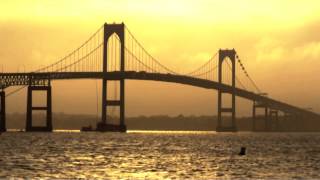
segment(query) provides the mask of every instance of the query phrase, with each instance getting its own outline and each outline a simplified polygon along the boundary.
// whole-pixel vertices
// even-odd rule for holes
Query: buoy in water
[[[246,147],[241,147],[239,154],[239,155],[243,156],[241,155],[246,155]]]

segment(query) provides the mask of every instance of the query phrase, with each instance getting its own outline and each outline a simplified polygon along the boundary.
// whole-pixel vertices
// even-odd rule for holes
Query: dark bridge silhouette
[[[158,81],[176,83],[209,89],[213,89],[218,91],[218,122],[217,131],[236,131],[235,97],[238,96],[253,101],[253,130],[255,130],[256,108],[263,108],[265,113],[265,130],[269,130],[272,117],[278,119],[278,111],[281,111],[288,115],[300,118],[319,118],[319,115],[310,111],[269,98],[262,93],[249,75],[234,49],[230,50],[219,50],[209,61],[192,72],[184,74],[176,73],[160,63],[148,53],[123,24],[104,24],[92,37],[77,49],[65,57],[55,63],[33,72],[27,73],[0,73],[1,104],[0,121],[0,131],[6,131],[5,108],[5,89],[12,86],[28,86],[27,110],[26,125],[26,131],[52,131],[51,81],[55,80],[70,79],[101,79],[103,84],[102,99],[102,110],[101,121],[97,125],[97,131],[125,131],[125,101],[124,97],[125,91],[125,79],[144,80]],[[120,106],[120,125],[109,125],[107,118],[107,106]],[[44,107],[32,107],[32,91],[47,91],[47,105]],[[120,81],[120,99],[107,99],[107,81]],[[46,111],[47,117],[45,127],[36,127],[32,125],[32,110],[41,111]],[[232,98],[231,107],[224,107],[222,100],[223,94],[230,94]],[[225,126],[223,122],[224,114],[231,114],[232,125]],[[255,90],[249,90],[239,78],[244,77]],[[228,64],[229,71],[223,71],[223,65]],[[238,65],[241,69],[240,74],[236,71]],[[228,74],[224,79],[223,73]],[[223,82],[229,78],[230,82]]]

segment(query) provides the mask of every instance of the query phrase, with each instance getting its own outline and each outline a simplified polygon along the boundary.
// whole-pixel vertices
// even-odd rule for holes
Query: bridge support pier
[[[124,92],[125,94],[124,85],[124,79],[121,79],[120,82],[120,100],[108,100],[107,97],[107,84],[108,80],[104,79],[103,82],[103,93],[102,98],[103,96],[102,102],[103,106],[102,107],[102,121],[97,124],[97,131],[106,132],[110,131],[111,133],[112,131],[119,132],[126,132],[125,118],[124,107],[125,109],[124,98]],[[110,106],[119,106],[120,108],[120,125],[108,124],[107,118],[107,107]]]
[[[232,92],[225,92],[222,90],[218,90],[218,121],[216,131],[219,132],[236,132],[237,130],[235,119],[235,70],[236,66],[235,62],[235,58],[236,52],[234,49],[230,50],[221,50],[220,48],[219,53],[219,58],[218,73],[218,77],[219,83],[223,83],[222,80],[222,64],[226,57],[230,58],[232,65],[232,85],[233,89]],[[232,98],[232,103],[230,108],[227,108],[223,107],[222,102],[222,95],[226,93],[231,94]],[[223,118],[222,114],[226,114],[227,113],[231,114],[231,125],[227,126],[223,126]]]
[[[102,117],[101,121],[97,125],[97,131],[105,132],[110,131],[122,132],[126,132],[125,117],[125,81],[123,76],[119,79],[108,79],[104,76],[102,84]],[[124,34],[124,23],[120,24],[105,24],[104,27],[103,51],[103,71],[104,73],[108,72],[108,54],[107,56],[108,50],[108,39],[115,33],[119,37],[120,43],[120,71],[124,73],[125,69],[125,56],[124,52],[125,48],[124,46],[125,44],[124,39],[125,41]],[[112,80],[115,81],[120,81],[120,100],[107,100],[107,82]],[[107,117],[107,106],[120,106],[120,124],[118,125],[108,124]]]
[[[287,112],[284,112],[283,119],[285,121],[291,120],[290,119],[291,114]]]
[[[269,127],[268,118],[268,107],[265,105],[261,103],[259,103],[255,101],[253,102],[253,106],[252,123],[252,130],[254,131],[258,131],[256,127],[256,122],[257,118],[256,115],[257,109],[264,109],[264,115],[265,127],[264,131],[268,131]]]
[[[284,124],[286,124],[286,127],[284,127],[285,132],[286,131],[293,132],[302,131],[304,126],[303,123],[303,115],[298,113],[290,112],[285,112],[283,118]]]
[[[26,127],[26,131],[29,132],[50,132],[53,130],[52,121],[52,100],[51,87],[50,82],[48,86],[31,86],[33,85],[28,86],[27,99],[27,108]],[[32,92],[35,91],[46,91],[47,98],[45,99],[47,100],[46,105],[45,107],[33,107],[32,102],[33,99],[31,98],[33,97]],[[33,119],[32,112],[35,111],[46,111],[46,125],[44,126],[33,126]]]
[[[6,117],[5,102],[5,91],[1,91],[0,94],[0,132],[6,132]]]
[[[269,122],[270,120],[269,124],[270,122],[269,130],[274,131],[279,131],[279,123],[278,110],[271,109],[269,112]]]

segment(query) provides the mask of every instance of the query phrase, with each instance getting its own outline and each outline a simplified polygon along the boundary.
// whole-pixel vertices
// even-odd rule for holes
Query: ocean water
[[[241,178],[264,179],[320,179],[320,133],[220,133],[198,132],[140,132],[118,133],[103,133],[91,132],[85,133],[75,132],[29,133],[9,132],[0,135],[0,178],[20,177],[25,178],[95,178],[118,179],[188,179]],[[247,149],[247,153],[244,157],[237,155],[243,145]]]

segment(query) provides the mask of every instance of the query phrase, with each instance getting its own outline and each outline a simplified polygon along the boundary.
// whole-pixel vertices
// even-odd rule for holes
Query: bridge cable
[[[196,69],[190,72],[185,74],[186,75],[187,75],[191,76],[199,71],[200,71],[209,64],[210,64],[211,61],[214,60],[215,56],[216,57],[218,53],[218,50],[208,61]]]
[[[238,82],[241,87],[246,90],[247,90],[247,89],[237,76],[235,76],[236,80],[236,82]],[[232,68],[228,61],[226,61],[230,71],[229,72],[233,71],[232,70]],[[231,77],[230,79],[232,79]],[[231,74],[232,76],[232,73]]]
[[[239,63],[242,68],[241,68],[243,72],[244,72],[246,76],[255,88],[259,94],[260,92],[261,94],[261,91],[257,85],[253,80],[249,74],[248,73],[246,69],[245,68],[245,67],[241,61],[238,55],[236,57]]]
[[[139,47],[138,56],[140,60],[142,59],[142,61],[139,62],[141,62],[144,60],[140,57],[143,57],[142,53],[148,57],[154,61],[154,63],[155,63],[166,72],[168,73],[175,74],[180,74],[168,68],[162,64],[156,59],[147,51],[145,49],[141,44],[135,37],[128,28],[126,25],[125,29],[128,33],[130,37],[131,36],[136,45]],[[139,63],[139,70],[141,70],[140,67],[142,64],[143,63]]]
[[[77,62],[75,57],[77,53],[78,57],[78,60],[79,58],[79,54],[80,48],[82,51],[84,46],[87,50],[88,45],[87,44],[91,42],[91,40],[95,38],[96,35],[99,35],[100,38],[100,31],[102,30],[103,26],[102,26],[92,35],[91,35],[87,41],[86,41],[80,46],[76,49],[65,56],[59,60],[49,65],[44,67],[40,67],[40,68],[36,70],[31,72],[31,73],[34,72],[34,73],[39,72],[60,72],[58,71],[64,72],[62,71],[67,72],[67,68],[73,69],[70,67],[78,63],[82,60],[83,60],[90,55],[97,52],[94,52],[102,45],[100,45],[92,51],[85,57],[80,57],[82,58],[79,60]],[[10,96],[13,94],[14,94],[28,86],[29,85],[27,85],[6,94],[6,97]],[[68,65],[67,66],[68,58],[70,63],[73,56],[74,63],[72,63]],[[74,66],[75,72],[77,68],[76,66],[75,66]],[[57,67],[56,68],[56,69],[53,68]]]

